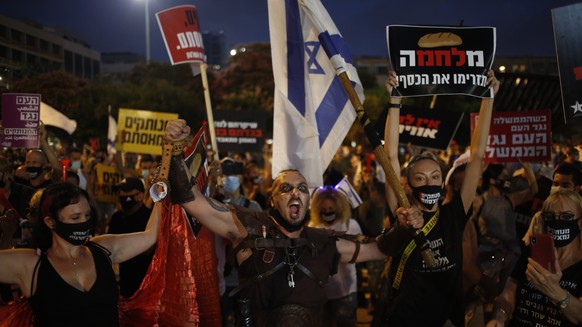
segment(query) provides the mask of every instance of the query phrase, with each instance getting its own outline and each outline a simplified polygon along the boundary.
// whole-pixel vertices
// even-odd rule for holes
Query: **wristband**
[[[565,310],[568,305],[570,301],[570,294],[567,290],[566,292],[566,295],[564,299],[560,301],[559,300],[556,304],[560,309]]]
[[[402,108],[402,104],[400,103],[388,103],[387,107],[390,108],[396,108],[400,109]]]

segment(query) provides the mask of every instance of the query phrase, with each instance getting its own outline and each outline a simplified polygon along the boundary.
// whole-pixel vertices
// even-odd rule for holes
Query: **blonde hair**
[[[329,187],[321,187],[316,190],[315,191],[312,198],[310,211],[311,215],[311,226],[317,226],[325,223],[321,216],[321,205],[325,199],[329,199],[334,202],[336,209],[336,222],[347,225],[351,216],[351,208],[347,199],[342,192],[332,187],[328,186]]]
[[[541,218],[541,212],[549,211],[550,207],[561,203],[570,202],[574,204],[575,208],[575,214],[579,219],[582,214],[582,197],[577,192],[569,190],[560,190],[550,194],[543,203],[541,211],[537,212],[532,219],[526,233],[522,239],[526,245],[529,245],[531,235],[538,233],[546,232],[543,226],[543,221]],[[582,245],[582,236],[580,239]]]

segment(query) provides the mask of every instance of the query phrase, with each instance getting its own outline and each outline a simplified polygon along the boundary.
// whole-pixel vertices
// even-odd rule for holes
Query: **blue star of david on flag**
[[[272,172],[275,177],[280,171],[291,168],[300,170],[306,178],[310,186],[315,187],[323,185],[322,175],[344,139],[356,116],[355,111],[348,98],[347,94],[336,75],[336,68],[346,71],[363,103],[363,90],[351,57],[341,35],[325,9],[319,0],[269,0],[269,14],[273,68],[275,83],[274,123]]]

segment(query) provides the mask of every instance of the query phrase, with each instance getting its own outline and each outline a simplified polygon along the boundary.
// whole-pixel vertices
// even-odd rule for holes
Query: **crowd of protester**
[[[578,285],[579,264],[582,260],[582,246],[579,238],[581,209],[582,164],[579,159],[580,148],[570,144],[554,144],[551,161],[546,162],[486,164],[480,174],[471,209],[464,213],[467,222],[462,236],[462,284],[466,326],[501,326],[507,321],[516,326],[537,322],[543,325],[559,325],[547,321],[563,321],[562,326],[580,324],[579,309],[582,290]],[[3,249],[18,248],[35,248],[39,246],[31,235],[30,216],[36,210],[30,205],[34,192],[63,182],[72,184],[87,192],[82,194],[95,211],[95,219],[91,219],[95,234],[144,232],[154,204],[148,191],[160,162],[160,157],[144,154],[118,152],[113,155],[103,148],[69,146],[65,148],[50,146],[43,127],[39,149],[3,149],[0,158],[0,244]],[[323,188],[311,191],[312,226],[376,238],[396,223],[396,205],[388,206],[385,173],[373,154],[360,145],[356,147],[346,146],[340,148],[325,173]],[[329,280],[326,325],[353,326],[357,324],[355,309],[360,306],[374,316],[385,294],[390,268],[397,264],[389,258],[358,263],[342,263],[337,277]],[[262,154],[240,153],[221,153],[211,166],[211,196],[221,202],[264,212],[268,212],[272,179],[270,169],[271,153],[266,146]],[[436,153],[429,160],[441,169],[444,189],[438,201],[439,205],[448,203],[456,192],[460,192],[465,176],[469,154],[453,141],[448,149]],[[238,286],[238,272],[228,240],[217,236],[217,245],[224,325],[234,324],[236,305],[227,294]],[[569,237],[566,245],[556,241],[558,268],[552,273],[530,259],[529,238],[535,231],[554,235],[567,230]],[[116,269],[122,296],[130,297],[139,286],[151,259],[152,248]],[[413,199],[409,175],[423,149],[408,145],[396,147],[401,176],[401,185],[405,193]],[[115,202],[100,201],[96,195],[102,185],[97,176],[98,165],[115,166],[121,177],[112,187]],[[346,199],[335,187],[345,176],[363,201],[357,208],[348,208]],[[23,289],[4,283],[0,288],[1,301],[5,303],[18,299],[23,293]],[[531,298],[542,299],[532,304]],[[24,295],[31,293],[27,285]],[[535,314],[542,312],[544,319]]]

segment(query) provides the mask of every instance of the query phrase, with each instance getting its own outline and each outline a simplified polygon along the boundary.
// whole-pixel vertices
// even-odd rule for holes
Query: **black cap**
[[[127,177],[119,183],[113,186],[113,191],[116,192],[120,191],[127,192],[134,190],[137,190],[143,193],[145,190],[144,184],[140,178],[134,177]]]
[[[242,175],[244,172],[244,168],[242,163],[234,161],[233,159],[227,157],[221,160],[221,169],[223,174],[226,175]]]

